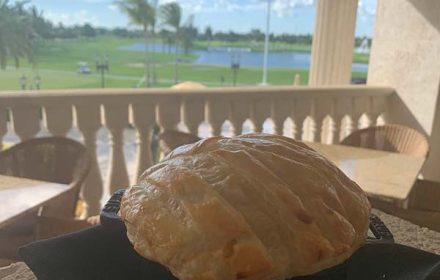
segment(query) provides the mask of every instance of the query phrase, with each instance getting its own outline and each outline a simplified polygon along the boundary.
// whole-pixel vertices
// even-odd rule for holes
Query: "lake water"
[[[230,66],[233,55],[240,63],[241,67],[257,67],[259,68],[263,66],[263,52],[254,52],[247,49],[214,48],[208,50],[196,49],[189,52],[199,57],[192,63],[199,65],[213,65]],[[295,51],[287,51],[285,52],[270,52],[268,58],[268,68],[310,69],[310,53]],[[119,49],[134,51],[144,51],[144,43],[136,43],[134,44],[120,47]],[[150,51],[159,52],[168,52],[168,47],[158,43],[153,44],[148,44]],[[358,72],[368,72],[368,64],[362,63],[352,63],[352,70]],[[174,46],[170,51],[174,52]]]

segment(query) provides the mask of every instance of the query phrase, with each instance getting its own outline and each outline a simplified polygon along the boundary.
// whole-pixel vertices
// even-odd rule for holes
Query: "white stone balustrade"
[[[191,133],[197,133],[201,123],[206,122],[210,125],[211,135],[218,135],[225,133],[222,128],[225,121],[230,121],[233,134],[241,134],[243,123],[249,118],[253,123],[255,131],[262,131],[267,118],[272,120],[274,133],[283,135],[286,118],[293,121],[293,129],[287,136],[299,139],[321,141],[327,143],[337,143],[345,135],[357,127],[361,118],[368,120],[363,125],[374,124],[379,116],[389,113],[387,107],[388,97],[394,94],[394,90],[386,87],[358,86],[332,87],[307,87],[287,86],[283,87],[253,87],[219,88],[190,90],[148,89],[70,90],[27,92],[0,92],[0,144],[9,126],[21,140],[32,138],[42,129],[41,124],[53,135],[65,136],[72,127],[76,127],[82,134],[82,138],[92,157],[92,169],[81,194],[89,206],[89,214],[95,214],[99,212],[101,199],[107,188],[111,191],[134,182],[145,169],[152,165],[151,142],[151,132],[156,123],[162,130],[176,128],[179,123],[183,123]],[[98,165],[97,144],[97,132],[102,126],[109,130],[109,161],[105,190]],[[130,129],[136,135],[133,139],[137,145],[135,161],[136,170],[128,173],[124,150],[124,133]],[[128,174],[133,174],[131,181]]]

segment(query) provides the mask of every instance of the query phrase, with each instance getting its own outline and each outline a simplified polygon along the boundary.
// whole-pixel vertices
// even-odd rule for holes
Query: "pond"
[[[213,65],[230,66],[233,55],[239,61],[241,67],[263,67],[263,52],[258,52],[250,51],[250,49],[226,48],[211,48],[207,50],[201,49],[196,49],[189,52],[197,56],[197,59],[193,60],[193,64],[202,65]],[[268,58],[268,68],[274,68],[307,69],[309,69],[311,56],[310,53],[297,51],[286,51],[282,52],[270,52]],[[152,44],[148,44],[149,51],[160,52],[168,52],[169,47],[159,43]],[[144,51],[144,43],[136,43],[134,44],[120,47],[119,49],[131,51]],[[364,63],[352,63],[352,70],[356,72],[368,72],[368,64]],[[170,52],[174,52],[174,47],[172,47]]]

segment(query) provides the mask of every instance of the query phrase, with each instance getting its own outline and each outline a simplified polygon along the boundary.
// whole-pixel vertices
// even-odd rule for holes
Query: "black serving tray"
[[[160,280],[177,280],[164,266],[144,258],[136,253],[127,237],[125,225],[118,215],[121,199],[124,191],[120,190],[114,193],[101,212],[101,225],[89,228],[82,231],[32,243],[20,248],[19,255],[32,270],[39,280],[57,280],[61,279],[68,280],[72,279],[93,280],[101,279],[106,280],[129,279]],[[370,220],[370,232],[366,244],[355,252],[348,260],[341,264],[313,275],[293,278],[289,280],[422,280],[440,280],[440,256],[430,253],[395,243],[390,232],[377,216],[371,215]]]

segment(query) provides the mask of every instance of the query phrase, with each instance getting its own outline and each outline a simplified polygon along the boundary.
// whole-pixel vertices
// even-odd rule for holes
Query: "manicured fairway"
[[[143,52],[133,52],[119,49],[119,47],[133,44],[141,41],[137,39],[127,39],[109,36],[105,36],[90,40],[81,39],[75,40],[52,41],[46,42],[38,50],[38,65],[32,66],[23,60],[18,70],[11,65],[5,70],[0,70],[0,90],[20,90],[19,78],[23,75],[27,76],[28,82],[28,87],[33,87],[33,77],[38,73],[41,78],[41,88],[46,89],[77,88],[93,88],[101,86],[101,75],[95,71],[95,58],[108,55],[110,63],[110,71],[106,75],[106,87],[130,87],[143,86],[141,80],[144,75]],[[190,63],[196,57],[192,55],[180,55],[182,61],[179,65],[179,81],[185,81],[189,80],[201,82],[209,86],[228,86],[232,84],[232,74],[229,67],[210,65],[194,65]],[[155,87],[167,87],[172,85],[174,80],[174,53],[150,53],[150,59],[155,61],[155,65],[157,81]],[[302,84],[306,84],[308,79],[308,70],[281,69],[271,68],[269,72],[268,84],[279,85],[293,84],[294,74],[300,74]],[[262,73],[261,68],[243,68],[238,71],[237,80],[237,85],[255,85],[261,83]],[[77,73],[79,63],[85,63],[90,67],[92,73],[87,75]],[[353,77],[365,77],[367,73],[353,73]],[[297,46],[297,48],[306,50],[306,46]]]

